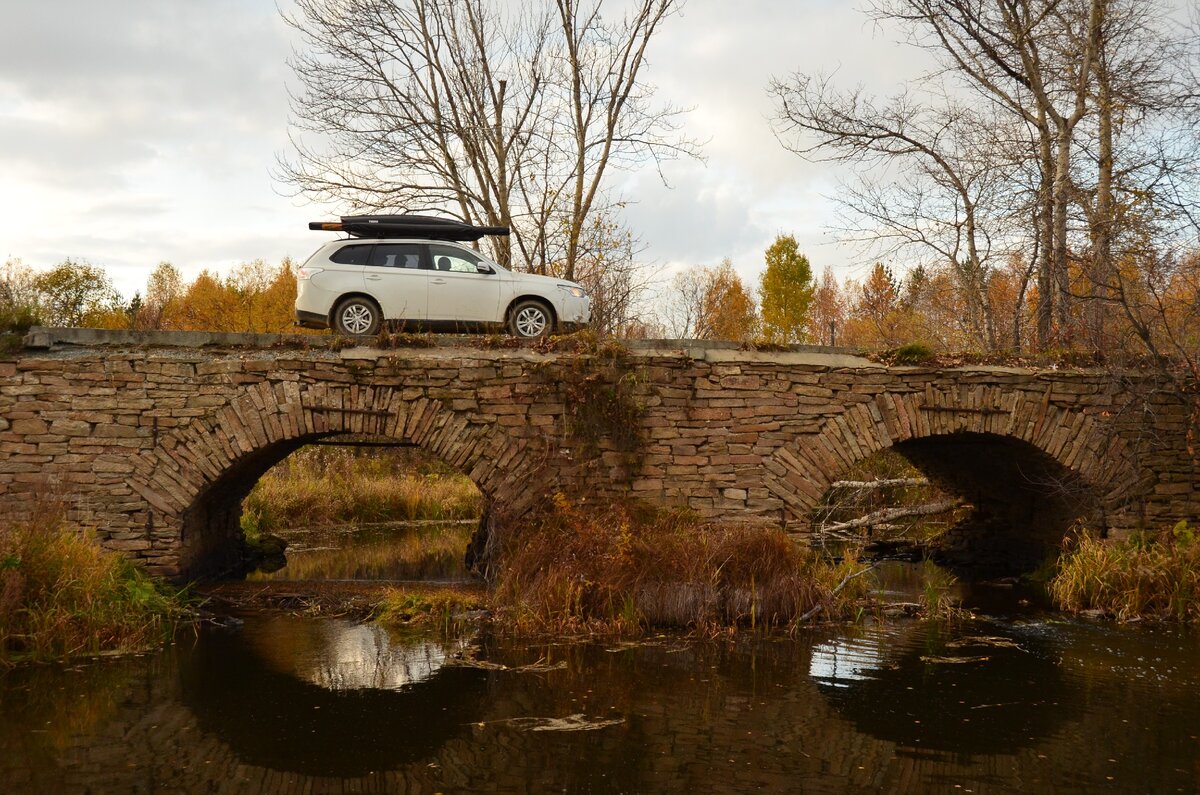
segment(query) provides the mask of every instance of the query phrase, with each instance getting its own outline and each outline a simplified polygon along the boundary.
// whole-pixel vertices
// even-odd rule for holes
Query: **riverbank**
[[[21,662],[43,662],[83,655],[135,652],[161,645],[180,623],[190,620],[191,612],[183,595],[156,581],[119,554],[103,550],[93,539],[65,529],[59,514],[49,510],[32,522],[0,524],[0,667]]]

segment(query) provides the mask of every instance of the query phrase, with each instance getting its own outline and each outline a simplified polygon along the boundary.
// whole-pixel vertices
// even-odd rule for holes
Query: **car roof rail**
[[[375,238],[416,238],[465,242],[476,241],[485,236],[510,234],[510,227],[477,226],[452,219],[433,216],[413,215],[359,215],[355,216],[342,216],[338,222],[309,222],[309,230],[344,232],[352,237]]]

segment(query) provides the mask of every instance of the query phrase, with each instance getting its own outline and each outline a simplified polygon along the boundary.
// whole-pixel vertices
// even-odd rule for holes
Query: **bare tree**
[[[995,322],[986,291],[992,260],[1014,245],[1010,231],[1014,220],[1006,189],[1019,162],[1012,153],[1011,137],[1017,133],[1004,131],[1004,119],[973,111],[940,90],[931,94],[935,103],[923,102],[907,91],[882,106],[859,90],[839,93],[826,78],[798,74],[786,81],[775,80],[770,87],[778,108],[776,131],[784,145],[801,156],[866,165],[857,183],[844,185],[839,200],[847,212],[845,232],[856,239],[869,241],[888,254],[915,248],[919,255],[932,256],[951,267],[969,309],[969,325],[977,345],[995,347]]]
[[[931,51],[940,66],[922,81],[927,102],[917,107],[905,97],[880,108],[855,93],[839,93],[802,75],[772,86],[780,106],[781,132],[804,134],[790,142],[803,154],[831,155],[864,166],[892,165],[910,169],[884,193],[873,182],[846,202],[852,214],[887,239],[927,241],[945,226],[963,230],[968,277],[987,277],[977,240],[982,233],[997,253],[1027,252],[1037,277],[1036,336],[1040,347],[1070,343],[1080,305],[1092,312],[1090,341],[1099,347],[1102,305],[1116,306],[1118,240],[1145,238],[1153,224],[1182,211],[1177,186],[1196,159],[1194,149],[1180,148],[1179,126],[1167,123],[1171,115],[1186,111],[1196,92],[1184,90],[1182,38],[1165,24],[1162,6],[1153,0],[872,0],[868,11],[879,24],[900,24],[913,44]],[[817,117],[817,110],[844,110],[839,122]],[[906,179],[923,167],[922,180]],[[971,255],[970,237],[976,236],[976,256]],[[938,206],[937,197],[953,199]]]
[[[605,206],[604,182],[609,169],[698,152],[694,144],[678,134],[681,110],[655,103],[641,76],[651,38],[679,0],[640,0],[630,16],[613,23],[601,14],[601,0],[583,4],[570,0],[519,5],[492,0],[297,0],[295,12],[284,19],[301,34],[304,47],[291,61],[303,89],[293,96],[293,157],[280,160],[280,175],[310,197],[338,202],[354,209],[449,212],[464,221],[512,227],[512,238],[493,238],[493,253],[499,262],[573,277],[581,254],[578,241],[592,212]]]

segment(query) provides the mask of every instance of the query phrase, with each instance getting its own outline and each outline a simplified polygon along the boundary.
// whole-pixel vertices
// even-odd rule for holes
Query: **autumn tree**
[[[831,269],[827,267],[822,273],[820,282],[814,289],[813,298],[808,315],[807,335],[819,344],[834,345],[838,344],[838,335],[844,327],[847,309],[844,295]]]
[[[19,259],[9,259],[0,268],[0,331],[14,331],[23,332],[31,326],[41,324],[41,315],[38,303],[38,294],[35,285],[36,273]]]
[[[1010,256],[1021,254],[1031,263],[1034,279],[1018,281],[1036,298],[1036,339],[1039,347],[1077,343],[1085,332],[1092,347],[1102,347],[1106,317],[1120,305],[1124,282],[1114,261],[1128,254],[1154,259],[1146,241],[1168,244],[1179,224],[1194,220],[1197,155],[1193,136],[1197,94],[1188,72],[1187,38],[1169,23],[1163,4],[1154,0],[870,0],[867,12],[882,26],[894,26],[937,60],[936,68],[883,102],[858,89],[840,89],[826,76],[800,73],[773,83],[779,135],[802,156],[851,163],[856,179],[842,194],[849,236],[867,240],[886,253],[905,251],[928,263],[932,254],[953,274],[975,345],[997,348],[1000,335],[990,279]]]
[[[37,294],[40,312],[45,323],[54,326],[76,327],[89,325],[90,321],[98,316],[119,308],[120,297],[103,269],[83,261],[75,261],[68,259],[51,269],[38,274],[32,282]]]
[[[907,340],[902,340],[899,333],[901,304],[899,287],[890,268],[876,262],[867,278],[860,284],[850,284],[848,289],[852,296],[844,335],[846,344],[872,348],[893,347]]]
[[[146,295],[141,312],[138,317],[137,322],[139,328],[154,330],[172,328],[171,319],[177,308],[184,291],[183,278],[178,268],[167,262],[161,262],[151,274],[147,282]]]
[[[744,342],[752,340],[757,332],[758,318],[752,296],[734,269],[731,261],[727,257],[717,268],[707,270],[699,320],[697,324],[697,336],[703,339],[729,340]]]
[[[768,341],[786,344],[804,342],[809,312],[815,289],[810,265],[807,257],[800,253],[795,237],[781,234],[765,252],[766,267],[761,277],[759,288],[762,334]]]

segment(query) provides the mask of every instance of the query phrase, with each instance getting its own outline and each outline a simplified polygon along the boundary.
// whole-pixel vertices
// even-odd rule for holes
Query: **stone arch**
[[[977,384],[938,389],[930,385],[924,391],[882,392],[853,404],[827,419],[816,431],[778,449],[766,463],[765,485],[784,504],[785,522],[806,529],[811,513],[837,476],[874,453],[887,448],[913,449],[937,440],[955,440],[966,445],[987,440],[1052,461],[1095,495],[1101,522],[1124,511],[1139,482],[1124,445],[1102,413],[1055,405],[1050,385],[1042,394]]]
[[[178,561],[176,575],[194,577],[220,571],[238,550],[228,544],[239,535],[240,502],[266,470],[306,443],[336,434],[364,434],[383,437],[419,446],[465,473],[482,492],[486,505],[508,517],[527,511],[542,492],[530,485],[546,477],[544,441],[527,427],[502,427],[477,416],[472,408],[456,408],[418,388],[338,383],[263,382],[242,387],[224,404],[159,438],[154,449],[138,456],[128,485],[148,503],[158,554],[166,552]]]

